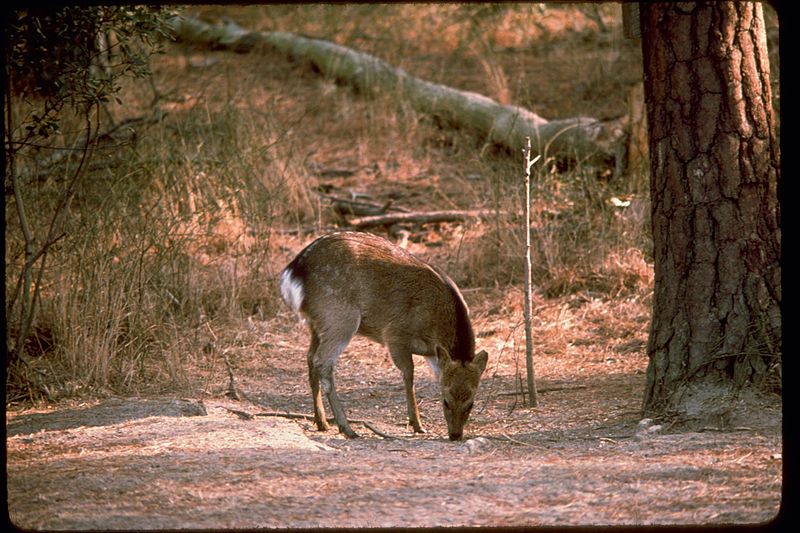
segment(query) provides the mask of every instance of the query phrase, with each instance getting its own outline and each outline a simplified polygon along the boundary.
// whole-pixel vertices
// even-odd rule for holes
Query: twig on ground
[[[253,416],[266,417],[281,417],[291,419],[314,420],[314,416],[309,414],[290,412],[276,412],[267,412],[257,413]],[[330,417],[326,419],[329,422],[335,422],[335,418]],[[352,420],[349,422],[358,422],[353,420]]]
[[[314,421],[314,415],[292,412],[277,412],[273,411],[269,412],[257,413],[252,416],[269,417],[281,417],[291,419],[297,419]],[[351,419],[348,421],[351,423],[361,424],[374,433],[387,440],[396,440],[404,437],[393,436],[385,433],[375,427],[374,424],[367,420]],[[326,419],[330,423],[334,423],[335,420],[332,416]]]
[[[537,387],[537,392],[541,393],[557,391],[566,390],[576,390],[587,389],[588,387],[584,385],[577,385],[573,386],[564,386],[542,387]],[[528,390],[523,390],[522,393],[518,390],[512,391],[502,391],[497,393],[498,396],[513,396],[521,394],[526,395]]]
[[[376,204],[371,202],[361,201],[353,199],[345,199],[325,193],[316,193],[321,197],[329,200],[334,211],[341,216],[377,216],[386,214],[391,208],[393,211],[408,212],[407,209],[400,207],[393,207],[393,200],[389,200],[383,204]]]
[[[399,438],[397,437],[387,434],[374,427],[370,422],[366,421],[362,421],[362,423],[365,427],[381,437],[388,440],[395,440]]]
[[[527,447],[531,447],[542,448],[543,446],[531,443],[526,442],[516,439],[515,439],[504,433],[501,433],[502,437],[492,436],[487,436],[485,437],[491,440],[506,441],[516,444],[522,445]]]
[[[748,432],[754,431],[753,428],[748,427],[744,426],[738,426],[730,428],[718,427],[713,427],[708,426],[700,428],[697,432]]]
[[[499,213],[495,210],[491,209],[478,209],[476,210],[451,210],[420,212],[391,213],[383,215],[367,216],[350,219],[349,224],[353,227],[361,229],[361,228],[399,223],[420,223],[418,224],[445,222],[461,222],[472,219],[484,218],[496,216],[499,214],[507,214],[503,212]]]
[[[254,419],[254,415],[251,414],[244,411],[229,408],[225,407],[225,410],[235,415],[239,418],[245,420],[250,420]]]

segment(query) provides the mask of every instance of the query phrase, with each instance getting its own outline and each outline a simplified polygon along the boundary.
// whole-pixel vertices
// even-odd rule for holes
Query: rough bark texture
[[[644,407],[647,413],[675,412],[691,417],[713,414],[716,405],[720,410],[746,383],[762,379],[769,364],[781,356],[780,215],[776,192],[779,176],[764,23],[760,3],[711,2],[705,3],[642,3],[641,14],[646,100],[648,111],[655,274],[653,313],[648,349],[649,362]]]

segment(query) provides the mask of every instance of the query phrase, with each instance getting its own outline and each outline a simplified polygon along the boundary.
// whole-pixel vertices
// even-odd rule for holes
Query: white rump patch
[[[281,294],[285,302],[299,315],[301,306],[304,298],[304,291],[301,281],[293,277],[291,271],[288,269],[284,269],[280,277],[280,288]]]

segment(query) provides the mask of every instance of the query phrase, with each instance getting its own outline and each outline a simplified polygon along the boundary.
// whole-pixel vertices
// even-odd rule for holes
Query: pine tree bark
[[[652,324],[647,349],[649,361],[643,411],[648,415],[671,413],[698,419],[711,414],[715,406],[725,406],[747,383],[758,382],[781,353],[781,322],[780,215],[778,202],[779,156],[775,139],[764,19],[759,2],[642,3],[640,19],[645,77],[645,98],[648,111],[655,277]]]

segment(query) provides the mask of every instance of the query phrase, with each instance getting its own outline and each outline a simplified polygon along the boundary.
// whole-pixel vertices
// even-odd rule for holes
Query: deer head
[[[475,395],[482,375],[488,362],[488,355],[486,351],[479,351],[471,361],[452,360],[446,349],[442,347],[437,347],[436,352],[437,361],[440,372],[440,385],[445,419],[448,427],[448,433],[450,440],[461,440],[463,436],[463,430],[472,409]]]

